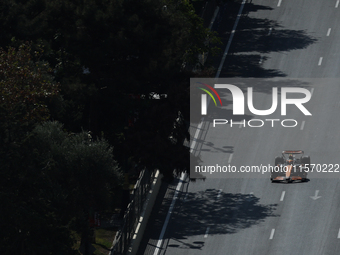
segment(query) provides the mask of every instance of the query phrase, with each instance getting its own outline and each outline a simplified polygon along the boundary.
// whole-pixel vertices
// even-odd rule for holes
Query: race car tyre
[[[305,165],[308,164],[306,165],[310,165],[311,162],[310,157],[311,156],[303,156],[301,159],[301,163]]]

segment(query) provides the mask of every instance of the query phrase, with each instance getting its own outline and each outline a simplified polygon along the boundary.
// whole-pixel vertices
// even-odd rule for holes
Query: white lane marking
[[[285,191],[282,191],[281,198],[280,196],[280,201],[283,201],[285,196]]]
[[[275,231],[275,229],[272,229],[271,232],[269,239],[273,239]]]
[[[331,28],[329,28],[327,32],[327,36],[329,36],[331,32]]]
[[[304,129],[305,121],[302,121],[301,127],[300,130],[303,130]]]
[[[230,164],[233,156],[233,153],[231,153],[228,160],[228,164]]]
[[[209,234],[210,227],[207,227],[204,237],[205,238],[209,237],[208,236],[208,232]]]
[[[212,19],[209,26],[209,29],[210,31],[216,18],[219,11],[219,7],[216,7],[213,18]]]
[[[271,35],[272,31],[272,28],[270,26],[269,31],[267,35],[269,35],[267,36]]]
[[[193,140],[191,146],[190,152],[192,153],[194,148],[196,144],[196,140],[198,137],[200,131],[203,124],[203,121],[201,121],[197,127]]]
[[[239,21],[245,4],[246,2],[246,0],[243,0],[238,13],[235,23],[233,27],[232,32],[229,39],[226,47],[222,58],[217,72],[215,78],[218,78],[220,74],[225,61],[227,55],[233,38]]]
[[[319,67],[322,63],[323,57],[320,57],[318,64]]]
[[[319,194],[319,190],[317,190],[316,189],[315,194],[314,196],[309,196],[314,200],[316,200],[322,197],[317,195]]]
[[[337,0],[335,7],[336,8],[338,8],[340,0]]]
[[[222,189],[219,189],[217,196],[217,199],[221,197]]]
[[[338,234],[337,238],[339,239],[340,237],[340,228]]]
[[[312,97],[314,90],[314,88],[311,88],[311,92],[310,90],[311,94]]]
[[[282,0],[279,0],[278,3],[277,7],[280,7]]]
[[[263,60],[263,56],[261,56],[260,59],[259,64],[262,64]]]
[[[153,255],[158,255],[160,249],[162,245],[165,232],[170,219],[170,217],[174,208],[175,203],[177,199],[179,191],[182,185],[185,175],[183,172],[181,175],[181,177],[177,186],[176,189],[173,199],[168,212],[161,232],[157,243],[156,248]]]

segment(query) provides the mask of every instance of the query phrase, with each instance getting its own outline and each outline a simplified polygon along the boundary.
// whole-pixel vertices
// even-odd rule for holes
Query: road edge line
[[[127,254],[132,255],[138,254],[137,253],[144,233],[150,216],[157,197],[162,181],[162,174],[157,170],[152,184],[148,195],[144,204],[143,209],[141,214],[136,228],[128,250]]]
[[[163,243],[163,238],[169,222],[170,221],[170,217],[174,208],[176,201],[178,197],[178,194],[181,188],[181,187],[186,175],[187,174],[183,173],[182,172],[181,177],[177,185],[175,193],[173,197],[172,202],[169,209],[165,220],[163,225],[162,230],[158,239],[155,250],[153,254],[154,255],[158,255],[159,251],[160,250]]]

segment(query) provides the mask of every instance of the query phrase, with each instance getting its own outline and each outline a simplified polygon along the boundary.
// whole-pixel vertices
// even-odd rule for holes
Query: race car
[[[282,157],[275,157],[275,164],[271,172],[270,178],[272,182],[278,182],[283,181],[288,182],[299,181],[304,182],[302,181],[307,181],[307,174],[309,170],[310,160],[310,156],[304,156],[304,151],[300,150],[286,150],[282,152]]]

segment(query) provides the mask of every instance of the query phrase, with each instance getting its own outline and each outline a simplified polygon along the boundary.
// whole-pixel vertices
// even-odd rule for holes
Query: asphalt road
[[[195,155],[200,155],[205,164],[233,165],[237,167],[248,165],[274,164],[274,158],[286,149],[301,149],[311,156],[312,164],[327,164],[326,170],[330,169],[330,165],[340,164],[340,135],[339,101],[340,89],[340,5],[337,0],[265,0],[254,0],[245,5],[229,51],[222,69],[220,77],[248,77],[273,78],[272,83],[279,87],[288,84],[298,84],[312,92],[312,99],[305,105],[313,116],[304,116],[298,108],[289,107],[289,119],[297,119],[298,125],[293,128],[265,125],[260,128],[221,125],[213,127],[210,119],[206,118],[198,134],[194,150]],[[141,247],[138,254],[196,254],[340,254],[340,190],[339,173],[315,172],[308,174],[309,181],[304,183],[271,183],[268,174],[259,173],[244,175],[239,178],[224,178],[220,176],[213,176],[204,181],[184,182],[176,200],[172,196],[176,187],[176,183],[163,193],[162,199],[155,208]],[[258,103],[256,107],[260,109],[268,109],[271,103],[270,82],[268,86],[254,84],[254,96]],[[220,109],[211,110],[226,115],[233,109],[230,104]],[[173,200],[175,205],[167,222],[166,217]],[[283,119],[278,110],[270,118]],[[222,100],[231,100],[230,94],[222,94]],[[215,29],[223,34],[223,23]],[[252,113],[247,112],[248,120],[256,117]],[[162,228],[165,232],[159,243]],[[265,120],[266,116],[255,118]]]

